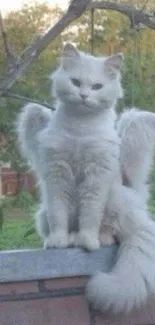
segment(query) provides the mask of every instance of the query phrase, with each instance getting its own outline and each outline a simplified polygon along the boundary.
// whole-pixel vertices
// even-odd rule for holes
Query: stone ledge
[[[68,277],[83,276],[88,276],[94,274],[96,271],[101,270],[104,272],[108,272],[111,267],[113,266],[117,250],[117,245],[113,245],[110,247],[103,247],[99,250],[90,253],[78,248],[58,249],[42,250],[44,249],[34,250],[25,250],[3,251],[0,252],[0,283],[4,283],[22,281],[26,281],[46,279],[52,279]]]

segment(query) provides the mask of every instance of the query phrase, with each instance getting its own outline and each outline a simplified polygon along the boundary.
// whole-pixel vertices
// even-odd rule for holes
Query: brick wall
[[[30,173],[18,172],[8,167],[2,167],[1,170],[1,178],[0,176],[1,182],[1,194],[4,195],[15,195],[19,193],[20,191],[25,190],[26,190],[32,193],[36,193],[36,189],[35,182],[33,177]]]
[[[106,271],[111,267],[116,248],[111,249],[105,248],[95,253],[88,254],[76,249],[65,250],[33,251],[1,252],[0,257],[0,325],[93,325],[140,325],[155,324],[155,301],[149,302],[146,308],[127,316],[122,314],[118,316],[113,317],[107,314],[102,315],[91,309],[88,305],[84,295],[84,290],[89,274],[93,273],[99,268]]]

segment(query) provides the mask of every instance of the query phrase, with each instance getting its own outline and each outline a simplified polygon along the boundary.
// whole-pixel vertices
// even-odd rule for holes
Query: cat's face
[[[96,111],[110,107],[114,103],[117,98],[122,97],[122,90],[120,82],[120,70],[123,58],[122,54],[118,54],[105,58],[97,58],[79,51],[71,45],[67,44],[64,49],[62,60],[62,64],[55,74],[53,76],[53,89],[56,96],[60,101],[70,106],[73,105],[73,109],[76,109],[86,111]]]

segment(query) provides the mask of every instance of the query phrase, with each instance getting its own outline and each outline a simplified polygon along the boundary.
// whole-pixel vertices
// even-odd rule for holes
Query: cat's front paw
[[[50,235],[45,239],[44,243],[44,247],[45,249],[52,248],[63,248],[68,246],[69,245],[68,234],[66,232],[60,231],[55,232],[50,233]]]
[[[101,245],[105,246],[109,246],[115,243],[116,242],[114,236],[112,234],[108,233],[101,233],[100,236],[100,241]]]
[[[98,236],[95,232],[87,231],[83,231],[83,230],[78,233],[77,232],[76,241],[76,246],[80,246],[85,248],[86,249],[90,251],[95,250],[100,248],[100,242]]]
[[[69,246],[73,247],[78,245],[76,245],[76,241],[77,233],[75,232],[71,232],[69,235]]]

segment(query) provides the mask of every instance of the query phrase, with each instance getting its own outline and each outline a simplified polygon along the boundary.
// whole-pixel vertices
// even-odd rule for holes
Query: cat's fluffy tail
[[[137,110],[138,109],[132,109],[123,113],[117,125],[117,129],[122,141],[121,148],[121,154],[120,159],[124,184],[132,187],[133,188],[147,200],[148,194],[148,190],[147,185],[148,177],[153,160],[153,158],[155,151],[155,114],[150,112]]]
[[[25,106],[24,107],[18,117],[17,123],[17,127],[18,137],[22,154],[23,154],[24,158],[28,159],[28,161],[31,161],[30,165],[33,164],[34,158],[36,156],[38,144],[37,146],[37,135],[42,129],[46,127],[51,118],[52,114],[52,112],[47,108],[41,105],[37,104],[30,103]]]
[[[109,273],[100,273],[92,277],[88,283],[87,292],[88,300],[92,303],[94,307],[102,311],[108,310],[114,313],[123,312],[121,311],[128,312],[143,306],[147,302],[148,298],[155,294],[155,223],[149,218],[141,199],[139,200],[131,189],[124,188],[121,195],[124,197],[124,201],[119,205],[118,200],[120,199],[118,193],[116,193],[115,204],[112,206],[114,211],[120,214],[120,222],[118,217],[118,224],[117,222],[118,233],[120,232],[122,237],[116,263],[113,268]],[[124,194],[126,191],[126,197]]]

